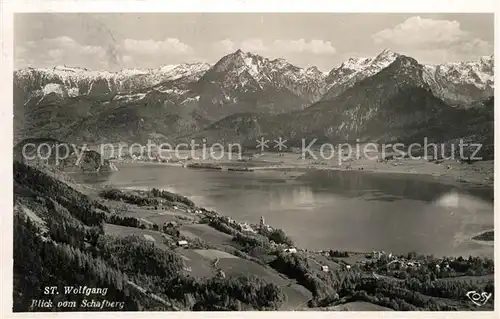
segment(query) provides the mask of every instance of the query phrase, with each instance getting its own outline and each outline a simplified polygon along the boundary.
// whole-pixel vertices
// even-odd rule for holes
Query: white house
[[[328,272],[329,271],[329,267],[327,265],[323,265],[322,264],[321,269],[323,272]]]
[[[184,247],[188,245],[188,242],[185,240],[181,240],[177,242],[177,246],[182,247]]]
[[[283,250],[285,251],[283,252],[290,253],[297,253],[297,249],[295,248],[287,248]]]
[[[218,269],[217,273],[217,277],[222,278],[226,278],[226,276],[224,272],[220,269]]]

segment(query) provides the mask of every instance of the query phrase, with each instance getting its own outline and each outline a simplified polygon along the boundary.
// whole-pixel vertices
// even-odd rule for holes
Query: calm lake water
[[[435,180],[418,176],[361,172],[319,171],[271,171],[235,172],[204,170],[141,164],[128,164],[119,167],[120,171],[106,174],[75,176],[76,181],[94,185],[111,185],[122,188],[148,189],[154,187],[185,195],[201,206],[212,209],[240,221],[258,223],[261,215],[271,226],[282,228],[295,242],[297,246],[310,249],[340,249],[354,251],[382,250],[397,253],[405,253],[412,251],[439,256],[474,255],[493,257],[493,245],[470,240],[471,236],[486,230],[493,229],[494,222],[492,189],[471,188],[442,184]]]

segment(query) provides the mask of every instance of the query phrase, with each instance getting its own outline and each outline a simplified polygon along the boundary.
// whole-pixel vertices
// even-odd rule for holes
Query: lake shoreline
[[[220,212],[224,215],[243,222],[255,222],[259,216],[267,214],[259,213],[255,215],[242,216],[242,214],[228,210],[223,201],[220,206],[210,200],[202,200],[200,203],[195,197],[203,197],[203,193],[193,192],[182,183],[183,176],[190,178],[195,178],[200,174],[200,176],[212,176],[217,180],[220,173],[222,178],[236,181],[242,179],[262,179],[265,181],[267,175],[273,176],[272,180],[276,179],[298,179],[291,184],[310,182],[304,174],[315,171],[324,171],[319,168],[288,166],[283,165],[253,166],[254,172],[248,172],[231,172],[226,169],[202,169],[197,167],[190,170],[186,167],[182,167],[182,163],[164,163],[141,161],[134,161],[121,164],[125,172],[129,171],[126,167],[132,168],[132,172],[141,172],[142,166],[150,168],[154,173],[147,175],[154,179],[156,176],[163,175],[163,169],[160,167],[172,167],[172,169],[165,169],[165,176],[172,174],[179,177],[179,181],[175,178],[163,185],[171,185],[164,188],[175,193],[192,195],[192,199],[202,207]],[[385,246],[383,240],[372,245],[359,244],[337,245],[329,245],[323,240],[313,238],[311,243],[309,236],[302,236],[298,227],[289,223],[278,220],[271,221],[273,216],[269,215],[265,218],[270,220],[269,221],[279,227],[287,230],[287,234],[294,236],[297,240],[304,248],[322,250],[330,248],[343,249],[364,252],[363,248],[368,248],[368,252],[374,249],[384,249],[391,252],[402,253],[407,252],[404,248],[409,246],[388,243]],[[392,172],[386,175],[388,178],[387,184],[394,184],[403,183],[407,180],[412,181],[414,178],[417,182],[415,187],[419,187],[418,178],[424,182],[421,187],[427,187],[425,181],[431,180],[436,183],[445,184],[441,179],[413,173],[399,174],[399,172]],[[359,170],[347,169],[332,167],[328,171],[346,172],[344,176],[348,179],[356,179],[360,178],[364,175],[383,175],[384,171]],[[449,183],[460,187],[456,190],[467,195],[475,196],[479,196],[487,201],[490,195],[488,190],[481,189],[475,190],[468,184],[462,183]],[[146,190],[150,187],[162,187],[161,183],[150,186],[149,182],[146,181],[138,185],[134,182],[125,188],[129,190],[135,188]],[[480,252],[476,253],[470,249],[472,255],[490,255],[489,249],[479,247]],[[467,237],[466,241],[460,241],[460,245],[472,243],[468,240],[475,235],[467,231],[461,238]],[[455,252],[455,250],[443,250],[444,255],[459,255],[461,251]],[[423,249],[422,252],[427,252],[441,255],[441,251],[432,249],[428,250]],[[380,177],[367,177],[369,180],[374,179],[378,182],[380,178],[386,179],[382,176]],[[142,179],[140,174],[134,173],[135,177],[131,180]],[[322,176],[327,173],[315,173],[311,176]],[[279,173],[273,172],[265,172],[269,170],[276,171],[284,171]],[[173,187],[175,183],[180,183],[179,188]],[[239,167],[247,163],[233,163],[228,164],[240,164]],[[474,241],[472,245],[484,243]],[[321,225],[317,225],[323,232],[324,230]],[[173,167],[183,168],[182,169],[174,169]],[[337,173],[333,173],[332,176],[337,176]],[[480,228],[474,231],[483,230]],[[117,177],[119,180],[124,178]],[[167,180],[172,178],[165,177]],[[251,213],[255,210],[250,209]],[[411,238],[405,242],[411,241]],[[369,239],[366,243],[370,243]]]
[[[494,184],[493,175],[493,161],[478,162],[480,164],[464,164],[449,160],[439,164],[430,163],[427,161],[409,160],[405,160],[389,163],[383,163],[370,160],[354,160],[346,164],[341,165],[330,163],[316,163],[298,160],[293,160],[287,159],[277,163],[274,155],[266,161],[265,159],[242,161],[231,160],[209,161],[200,161],[192,160],[184,162],[166,162],[135,160],[111,160],[118,165],[133,165],[137,164],[202,169],[210,169],[222,171],[249,172],[249,173],[270,170],[305,170],[328,171],[356,171],[374,173],[378,174],[399,175],[403,176],[407,175],[436,181],[443,184],[452,185],[464,185],[474,187],[484,187],[493,188]],[[211,166],[218,166],[217,169],[210,167]]]
[[[318,302],[322,299],[314,292],[324,285],[329,285],[329,277],[323,275],[331,272],[347,274],[352,273],[358,274],[359,278],[381,280],[396,284],[405,281],[389,268],[379,271],[378,266],[367,266],[374,265],[399,263],[404,268],[419,268],[428,273],[440,265],[447,268],[450,263],[473,262],[480,260],[492,260],[487,258],[462,255],[460,256],[432,255],[410,251],[406,253],[393,253],[380,250],[369,252],[353,251],[336,248],[317,250],[305,249],[288,240],[273,242],[268,232],[262,232],[262,227],[271,229],[271,232],[280,230],[269,225],[241,223],[214,210],[208,210],[192,202],[187,205],[182,202],[171,202],[161,208],[141,206],[134,202],[125,201],[129,206],[130,212],[148,210],[148,216],[140,219],[152,226],[126,229],[121,226],[109,226],[110,235],[122,237],[130,233],[141,236],[163,249],[168,249],[169,244],[183,242],[187,246],[174,248],[176,253],[183,257],[185,271],[194,271],[193,276],[213,276],[198,266],[201,262],[223,274],[234,271],[233,264],[250,267],[242,273],[267,272],[267,279],[279,286],[287,301],[281,305],[281,310],[295,311],[300,310],[318,310],[326,306],[333,310],[359,300],[355,298],[333,298],[318,308]],[[273,261],[269,261],[269,256],[275,256],[271,260],[305,260],[304,274],[312,275],[320,282],[303,279],[308,277],[295,277]],[[475,275],[458,274],[433,280],[440,281],[452,281],[467,282],[471,280],[484,284],[492,280],[494,275],[482,273]],[[256,243],[251,238],[264,238],[268,238],[267,246],[262,246],[262,253],[250,254],[242,245],[241,239],[246,238],[245,243]],[[147,220],[156,213],[164,217],[167,212],[176,215],[178,219],[162,223],[158,220]],[[141,194],[149,198],[148,193],[162,194],[162,190],[138,191],[123,189],[124,193]],[[385,305],[375,300],[368,299],[367,307],[377,307]],[[459,307],[468,307],[463,302],[449,300]],[[174,230],[168,231],[169,225],[176,225],[177,236]],[[103,199],[111,208],[113,200]],[[297,298],[297,289],[306,291]],[[288,238],[286,232],[282,231],[284,238]],[[253,227],[253,231],[248,231],[247,226]],[[405,278],[414,276],[408,273]],[[314,282],[319,286],[311,285]],[[224,265],[219,265],[224,260]]]
[[[200,210],[201,214],[199,216],[223,218],[231,220],[235,223],[240,224],[246,224],[256,226],[248,223],[248,221],[242,221],[228,215],[219,212],[217,209],[207,208],[200,206],[195,202],[195,209],[185,209],[185,211],[179,210],[174,211],[177,214],[184,214],[189,217],[194,217],[193,210]],[[339,250],[354,255],[365,255],[373,253],[369,251],[354,251],[347,249],[343,249],[341,246],[321,248],[321,249],[304,248],[294,244],[294,247],[301,251],[307,251],[320,254],[330,250]],[[490,231],[485,231],[469,235],[467,240],[483,245],[494,246],[494,241],[488,241],[475,239],[475,237],[479,236]],[[133,192],[144,192],[144,189],[121,187],[112,187],[126,193]],[[442,254],[441,257],[452,257],[465,256],[465,254]],[[409,253],[410,251],[404,252],[395,252],[387,251],[387,253],[400,254]],[[419,251],[411,251],[422,255],[426,255],[427,253]],[[223,235],[223,232],[214,228],[214,231],[219,232]],[[174,194],[182,197],[185,195],[176,193]],[[379,248],[378,251],[384,251],[384,248]],[[287,234],[286,229],[283,229],[285,235]],[[271,224],[266,226],[273,228]],[[96,188],[95,190],[96,194],[98,191]],[[107,202],[109,200],[105,199],[103,200]],[[474,253],[472,256],[476,256]],[[477,256],[481,256],[479,253]],[[466,255],[471,255],[470,253]]]

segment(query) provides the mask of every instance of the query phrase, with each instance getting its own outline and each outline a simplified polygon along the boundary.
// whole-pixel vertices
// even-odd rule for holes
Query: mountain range
[[[493,96],[494,84],[494,56],[487,56],[475,61],[429,65],[422,65],[413,58],[386,50],[371,58],[351,58],[329,72],[322,72],[315,67],[299,68],[282,59],[271,59],[239,50],[223,57],[213,65],[198,63],[167,66],[152,70],[124,70],[115,73],[65,67],[56,67],[52,69],[22,69],[14,72],[14,106],[15,138],[40,137],[87,143],[125,141],[144,142],[148,139],[170,139],[208,138],[212,141],[254,141],[256,136],[278,135],[292,139],[315,137],[328,140],[351,140],[357,138],[380,141],[413,140],[426,134],[438,140],[473,134],[464,128],[458,129],[457,123],[471,122],[492,123],[493,103],[485,102]],[[477,105],[488,105],[486,113],[476,114]]]
[[[316,139],[320,142],[346,142],[367,141],[389,143],[422,143],[425,137],[431,140],[444,142],[459,137],[471,137],[475,141],[486,141],[492,145],[493,123],[493,97],[487,98],[467,107],[455,107],[448,104],[433,94],[432,88],[424,79],[425,68],[412,58],[400,55],[391,64],[372,76],[367,77],[357,82],[339,95],[322,99],[303,110],[276,115],[248,113],[231,115],[215,123],[204,130],[188,136],[186,139],[206,139],[208,144],[223,141],[231,143],[255,144],[255,140],[261,137],[271,140],[281,137],[287,140],[287,144],[300,146],[302,139],[311,140]]]

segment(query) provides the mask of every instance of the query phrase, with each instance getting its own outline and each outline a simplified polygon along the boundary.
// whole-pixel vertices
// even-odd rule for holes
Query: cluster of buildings
[[[145,159],[142,155],[131,154],[130,156],[132,160],[137,160],[141,161]]]
[[[178,229],[179,225],[177,222],[173,221],[168,221],[170,222],[165,222],[162,227],[162,231],[166,234],[164,234],[164,238],[168,240],[170,239],[167,234],[173,235],[174,235],[179,238],[180,234],[180,233]],[[187,240],[180,240],[180,239],[175,242],[175,246],[180,247],[187,248],[189,244]]]
[[[252,225],[246,222],[238,222],[229,217],[225,216],[220,216],[220,217],[217,215],[212,217],[219,217],[221,221],[222,221],[228,225],[232,226],[237,229],[239,229],[242,231],[253,233],[258,233],[257,229],[261,230],[263,229],[267,229],[268,231],[272,231],[272,228],[264,223],[264,219],[262,216],[259,225]]]
[[[147,156],[143,155],[140,153],[134,153],[132,154],[126,154],[117,156],[113,155],[114,156],[109,156],[108,160],[115,160],[128,159],[134,161],[148,161],[159,162],[163,162],[165,163],[170,161],[170,159],[166,158],[164,158],[158,154],[150,154]]]
[[[273,231],[273,228],[265,223],[265,220],[263,216],[261,216],[259,225],[259,229],[262,230],[266,230],[270,232]]]
[[[417,268],[421,266],[421,263],[418,261],[410,260],[406,258],[395,256],[391,253],[386,253],[383,251],[373,251],[370,255],[371,259],[374,260],[379,260],[384,258],[384,259],[388,261],[387,266],[390,268],[397,268],[395,267],[404,268]]]
[[[257,231],[249,224],[245,222],[243,223],[239,223],[240,228],[241,226],[242,231],[250,232],[253,233],[257,233]]]
[[[370,255],[372,260],[378,260],[385,257],[388,262],[387,265],[388,268],[401,268],[405,269],[410,268],[418,268],[427,263],[423,260],[415,260],[402,257],[395,256],[391,253],[387,254],[383,251],[373,251]],[[443,268],[448,269],[450,268],[448,260],[437,260],[434,267],[438,270]]]
[[[204,215],[210,218],[218,218],[220,217],[218,213],[214,211],[210,211],[205,209],[200,209],[200,211],[204,213]]]
[[[383,251],[372,251],[371,255],[370,253],[371,258],[377,260],[383,258],[383,255],[385,258],[392,259],[393,257],[392,253],[391,253],[388,254]]]
[[[395,259],[390,261],[387,265],[388,268],[393,268],[397,267],[402,268],[419,268],[421,265],[421,263],[417,261],[411,261],[404,258],[400,258],[402,259]]]

